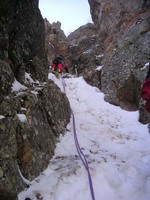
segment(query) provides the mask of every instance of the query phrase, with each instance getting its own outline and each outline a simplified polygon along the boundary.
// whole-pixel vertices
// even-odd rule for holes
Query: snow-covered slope
[[[76,121],[76,129],[80,145],[87,159],[93,183],[94,192],[95,196],[95,200],[150,200],[150,135],[148,132],[147,125],[143,125],[138,122],[138,112],[127,112],[104,101],[104,94],[96,88],[86,84],[82,77],[76,78],[64,78],[66,95],[69,99]],[[91,197],[87,173],[77,153],[73,135],[72,118],[71,121],[67,128],[68,130],[65,135],[60,137],[60,141],[57,145],[54,157],[51,159],[48,167],[41,175],[31,182],[31,186],[26,190],[17,195],[19,200],[25,200],[25,198],[29,198],[33,200],[39,199],[48,200],[91,200]],[[49,78],[55,81],[56,84],[63,90],[62,79],[56,79],[54,75],[49,74]]]

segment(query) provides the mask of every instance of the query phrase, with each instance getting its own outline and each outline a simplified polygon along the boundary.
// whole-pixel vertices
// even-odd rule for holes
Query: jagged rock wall
[[[149,8],[150,4],[149,0],[132,0],[134,1],[127,0],[126,3],[122,0],[118,2],[119,1],[113,0],[114,1],[108,0],[89,0],[90,7],[92,19],[97,27],[100,37],[103,38],[107,48],[107,45],[111,45],[109,43],[115,42],[120,35],[124,33],[126,28],[130,26],[135,22],[141,17],[147,15],[149,12]]]
[[[140,95],[140,90],[141,86],[146,74],[146,70],[141,72],[141,69],[150,59],[150,1],[132,0],[134,1],[127,0],[126,2],[122,1],[98,0],[89,0],[90,7],[93,21],[97,27],[98,33],[103,42],[104,48],[103,66],[101,76],[101,88],[105,95],[105,100],[116,105],[118,105],[125,109],[130,110],[137,110],[139,105]]]
[[[103,54],[103,46],[102,42],[97,33],[97,30],[94,24],[90,23],[87,24],[80,27],[69,35],[67,38],[67,40],[69,44],[69,48],[70,68],[69,66],[70,73],[74,74],[77,72],[78,75],[82,75],[87,82],[88,83],[99,88],[101,87],[101,72],[96,70],[97,66],[101,65],[101,62]]]
[[[1,104],[0,111],[0,144],[1,148],[0,153],[1,162],[0,171],[0,197],[4,200],[10,197],[12,200],[16,198],[17,193],[22,190],[25,186],[19,174],[17,165],[21,171],[21,172],[25,178],[31,180],[40,174],[47,166],[51,157],[53,156],[55,145],[60,134],[64,133],[66,125],[69,123],[70,117],[70,108],[68,100],[65,95],[60,90],[50,79],[47,83],[31,83],[27,85],[26,89],[19,91],[15,91],[10,94]]]
[[[133,109],[137,110],[139,106],[140,95],[141,89],[141,85],[144,79],[146,74],[146,70],[144,71],[141,70],[146,63],[150,60],[150,42],[148,38],[150,37],[150,17],[145,17],[140,23],[130,27],[126,33],[120,39],[120,43],[118,43],[118,47],[107,53],[105,57],[103,62],[104,64],[102,80],[104,82],[101,84],[109,86],[107,88],[103,87],[103,90],[106,95],[105,99],[112,103],[119,105],[124,108]]]
[[[44,19],[45,27],[45,45],[47,57],[49,67],[51,65],[53,60],[56,56],[60,55],[60,54],[64,56],[66,62],[68,62],[68,44],[67,39],[64,33],[61,29],[61,24],[60,22],[52,23],[52,24],[46,19]]]
[[[87,23],[87,24],[80,27],[76,30],[68,35],[67,40],[68,41],[70,45],[78,45],[80,42],[88,37],[90,37],[97,34],[97,30],[94,24],[90,23]]]
[[[0,199],[7,200],[13,200],[17,199],[17,193],[24,189],[26,186],[19,175],[18,166],[25,178],[31,180],[47,167],[50,159],[52,157],[57,139],[61,133],[63,134],[66,126],[69,122],[70,118],[70,106],[67,98],[53,82],[47,79],[48,73],[48,67],[45,50],[45,33],[44,22],[38,8],[38,0],[8,0],[4,1],[0,0],[0,147]],[[12,84],[14,83],[15,79],[24,85],[20,91],[12,91]]]
[[[47,68],[46,57],[44,47],[45,38],[44,31],[44,23],[40,12],[38,8],[38,0],[29,1],[31,0],[8,0],[4,1],[0,0],[0,30],[1,34],[0,39],[0,59],[2,63],[0,66],[1,71],[0,80],[0,84],[3,89],[1,95],[1,99],[3,94],[10,93],[10,87],[15,77],[19,81],[23,83],[24,79],[25,71],[29,72],[36,78],[40,80],[46,80],[47,76],[46,66]],[[3,78],[3,73],[7,78]]]

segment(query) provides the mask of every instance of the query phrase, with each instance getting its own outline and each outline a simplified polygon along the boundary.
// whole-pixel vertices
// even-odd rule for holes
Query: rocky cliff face
[[[106,42],[106,46],[108,49],[107,42],[111,43],[115,43],[118,37],[124,33],[128,27],[132,26],[135,23],[142,17],[147,16],[149,12],[149,8],[150,4],[149,0],[132,0],[134,1],[127,0],[125,4],[123,0],[119,1],[113,0],[115,1],[107,0],[89,0],[89,4],[90,4],[92,18],[94,22],[97,27],[99,34],[103,39]]]
[[[69,51],[70,65],[69,67],[70,73],[77,73],[78,75],[82,75],[87,82],[88,83],[94,86],[96,86],[100,88],[100,76],[101,72],[96,70],[96,67],[101,64],[101,62],[103,55],[103,46],[101,38],[99,38],[95,25],[91,23],[82,26],[72,33],[67,37],[67,40],[69,44]]]
[[[61,24],[60,22],[52,23],[51,25],[47,19],[44,19],[45,27],[45,45],[47,56],[48,63],[49,67],[51,65],[54,58],[59,55],[63,55],[65,58],[67,63],[69,61],[68,58],[68,53],[69,55],[68,48],[68,44],[67,39],[64,33],[61,29]]]
[[[1,34],[0,41],[0,48],[1,72],[0,83],[2,87],[2,92],[1,97],[2,99],[2,94],[6,94],[10,92],[10,87],[15,77],[19,81],[23,83],[24,79],[25,71],[29,72],[36,78],[40,80],[46,80],[47,75],[46,70],[47,65],[46,64],[46,58],[44,48],[45,35],[44,34],[44,23],[42,17],[38,8],[38,0],[31,1],[27,0],[28,1],[20,0],[12,0],[0,1],[1,5],[0,10],[0,30]],[[5,72],[5,78],[1,75]]]
[[[92,18],[97,28],[98,33],[101,38],[103,42],[104,48],[104,52],[102,73],[101,80],[101,88],[105,95],[105,99],[111,103],[118,105],[125,109],[130,110],[134,110],[138,109],[140,96],[140,92],[141,84],[144,79],[146,72],[141,71],[141,69],[150,59],[150,40],[148,39],[150,36],[150,1],[145,1],[137,0],[122,2],[124,1],[119,1],[89,0],[91,10]]]
[[[68,100],[65,95],[60,90],[51,80],[46,83],[28,83],[26,88],[21,91],[15,91],[10,94],[5,99],[1,104],[0,111],[0,142],[1,148],[0,155],[1,159],[0,176],[0,189],[1,193],[0,196],[2,200],[9,199],[16,199],[16,194],[26,186],[21,178],[19,174],[18,167],[25,178],[31,180],[40,174],[47,166],[51,157],[53,156],[55,145],[60,134],[64,133],[66,125],[67,125],[70,119],[70,108]]]
[[[45,49],[45,29],[44,22],[38,8],[38,0],[8,0],[4,1],[0,0],[0,83],[0,158],[0,199],[7,200],[13,200],[17,198],[17,193],[24,189],[26,186],[19,173],[19,169],[24,177],[30,180],[37,176],[42,171],[46,168],[53,153],[57,139],[61,133],[64,133],[66,125],[67,125],[70,119],[70,106],[67,98],[53,82],[47,80],[48,67]],[[20,90],[12,90],[12,86],[15,81],[18,81],[24,85]]]

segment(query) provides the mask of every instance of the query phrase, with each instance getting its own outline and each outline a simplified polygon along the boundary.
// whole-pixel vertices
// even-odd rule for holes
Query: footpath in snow
[[[79,142],[88,162],[94,188],[95,200],[150,200],[150,135],[148,132],[147,125],[143,125],[138,122],[138,112],[131,112],[125,111],[104,101],[104,95],[98,88],[89,86],[81,77],[76,78],[64,78],[66,93],[75,116],[77,133]],[[21,192],[18,196],[18,200],[24,200],[28,198],[35,200],[92,200],[90,192],[87,173],[77,153],[73,135],[72,118],[67,127],[67,131],[64,136],[60,135],[60,141],[57,145],[54,156],[50,161],[49,165],[46,170],[41,173],[41,175],[31,182],[31,186],[27,189]],[[62,80],[55,78],[54,74],[49,74],[49,78],[53,80],[60,88],[63,92]]]

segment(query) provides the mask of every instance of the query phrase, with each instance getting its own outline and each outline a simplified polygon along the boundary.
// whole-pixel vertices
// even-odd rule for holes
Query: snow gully
[[[88,164],[87,160],[83,152],[82,151],[80,146],[79,143],[77,136],[76,129],[75,117],[73,111],[71,107],[71,112],[73,120],[73,127],[74,139],[77,151],[80,158],[87,172],[88,176],[90,190],[91,194],[92,200],[95,200],[95,198],[93,186],[92,180]],[[62,76],[61,78],[64,92],[65,94],[66,92],[64,79]]]

